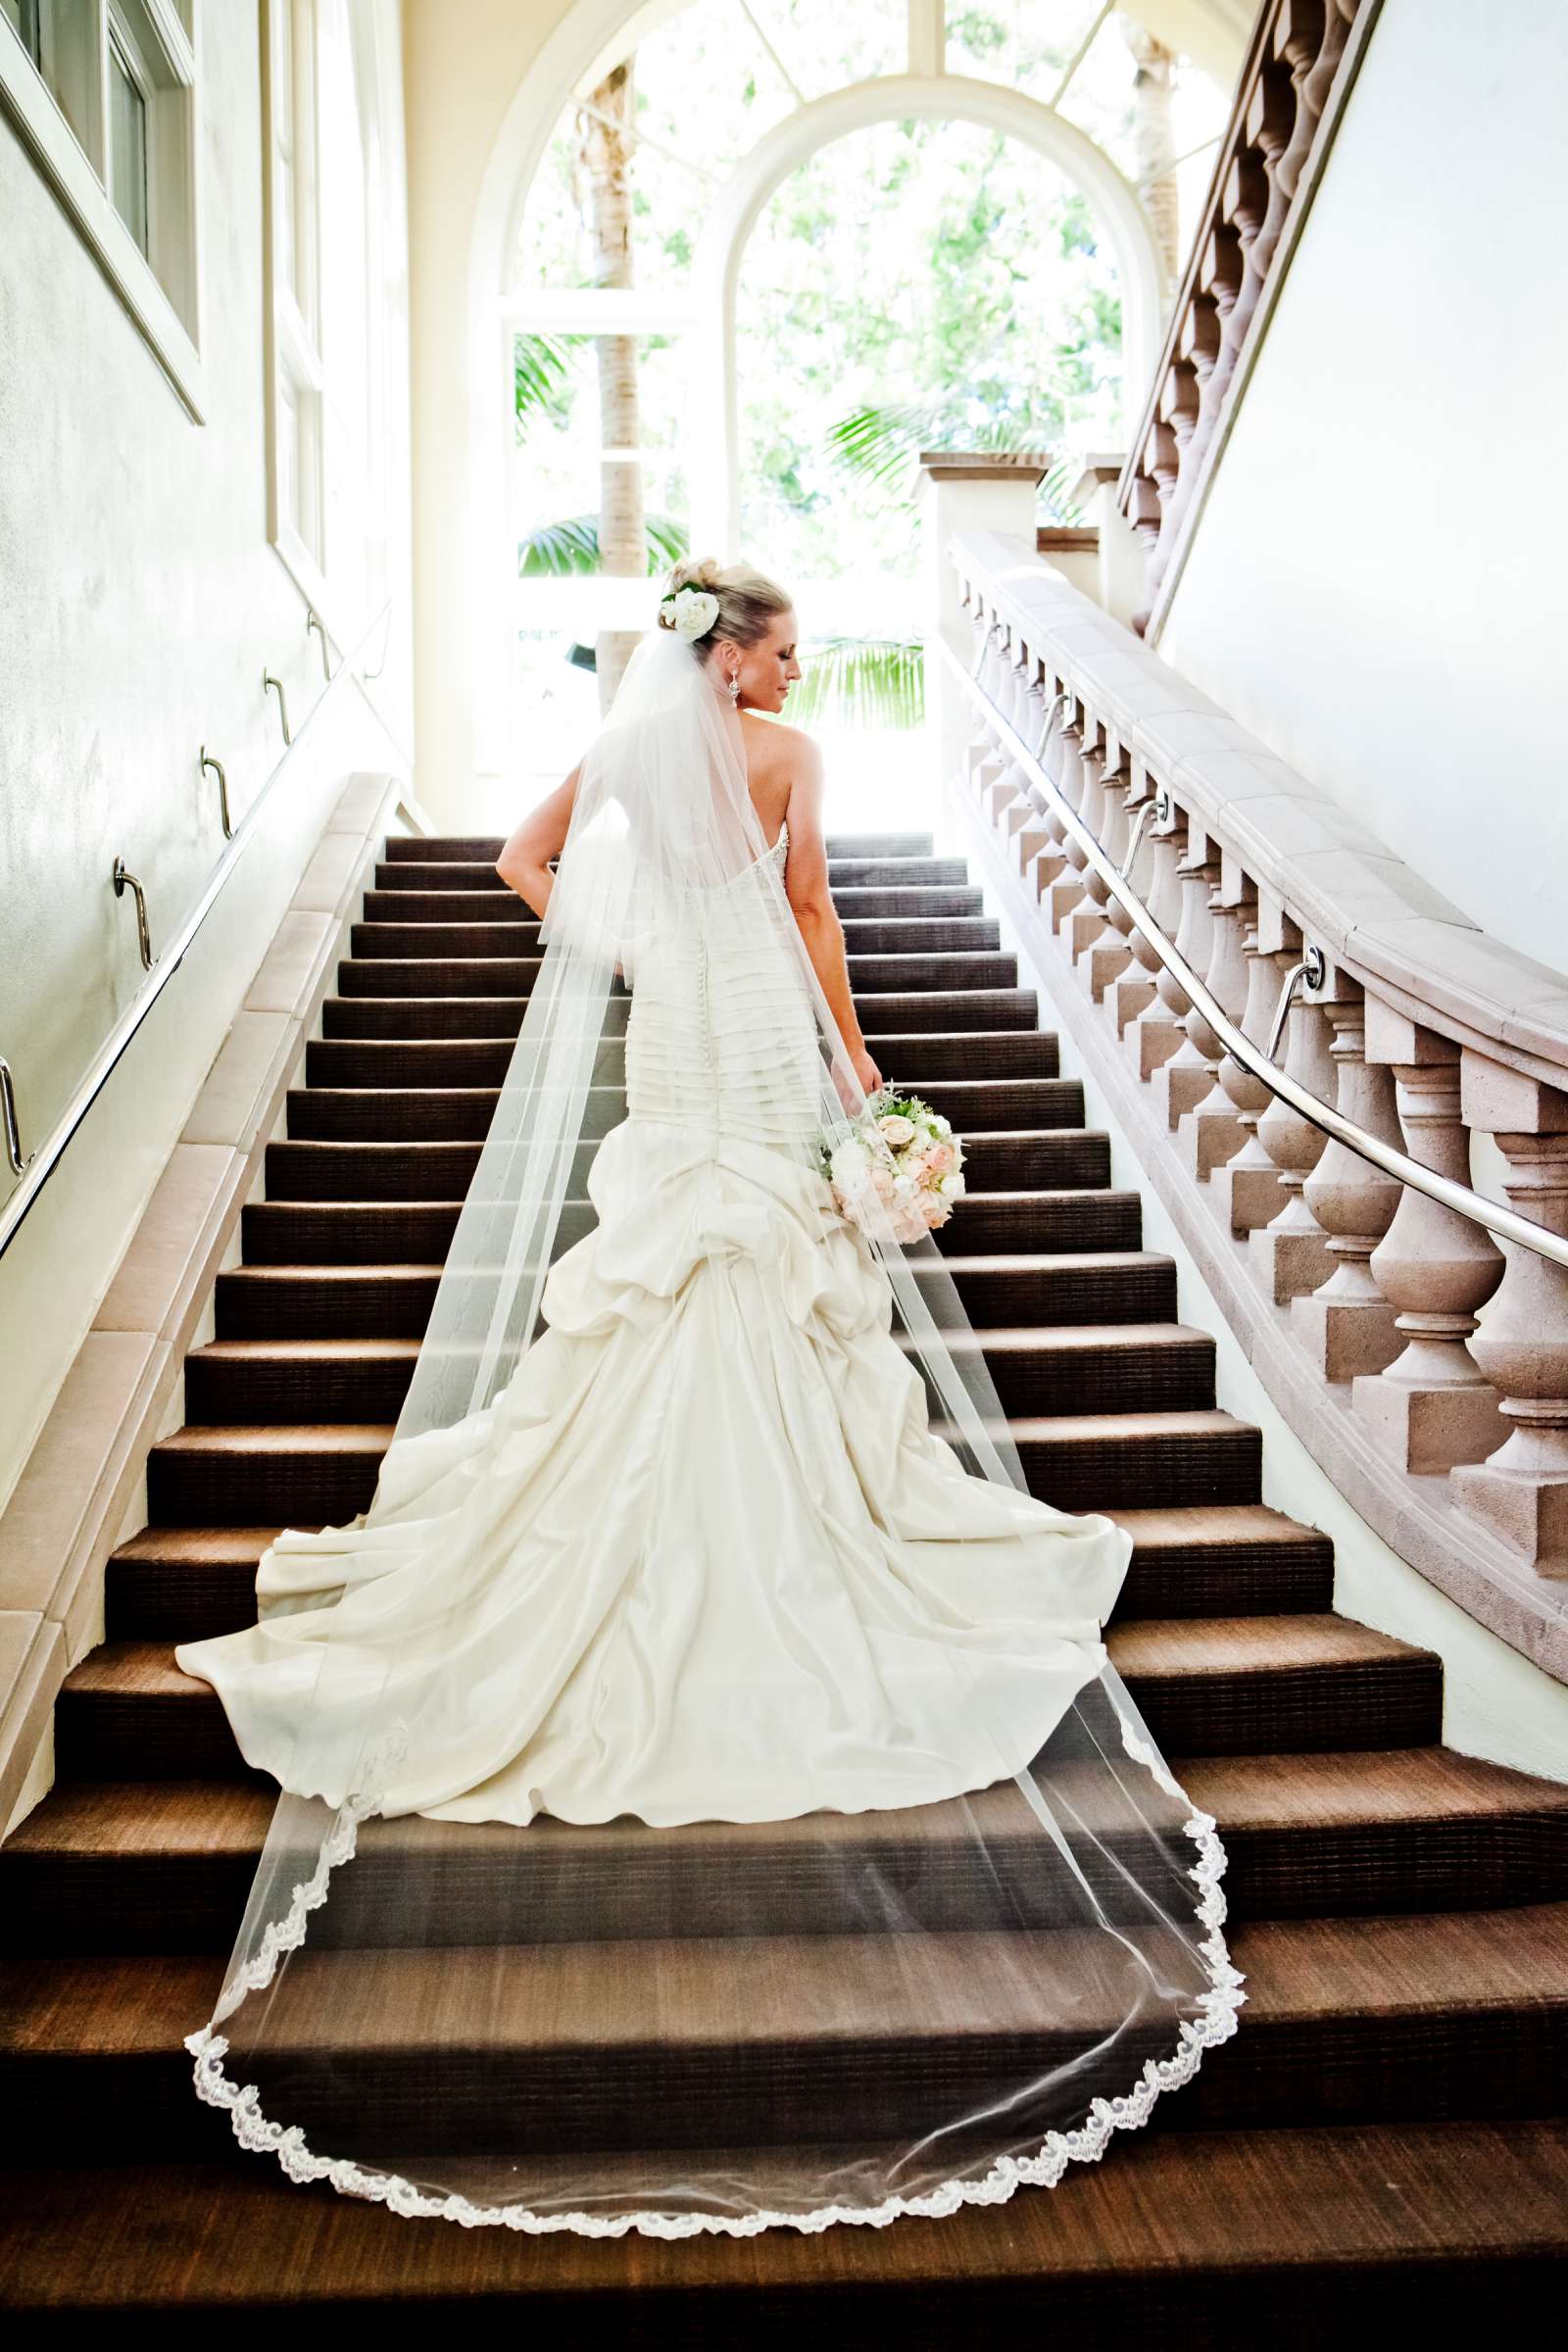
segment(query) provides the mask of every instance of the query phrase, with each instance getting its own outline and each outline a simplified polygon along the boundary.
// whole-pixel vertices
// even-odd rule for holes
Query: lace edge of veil
[[[742,2216],[638,2211],[612,2216],[477,2204],[458,2194],[430,2195],[406,2179],[312,2151],[300,2127],[287,2127],[265,2116],[256,2086],[235,2083],[223,2070],[229,2042],[217,2029],[249,1993],[267,1988],[283,1956],[305,1943],[310,1914],[325,1905],[332,1871],[355,1857],[360,1823],[380,1810],[376,1796],[351,1796],[332,1819],[311,1877],[296,1886],[288,1913],[267,1927],[258,1952],[224,1987],[209,2025],[185,2037],[198,2099],[228,2112],[235,2139],[247,2152],[274,2155],[288,2179],[302,2185],[325,2180],[340,2193],[382,2204],[400,2217],[443,2219],[466,2228],[503,2227],[531,2236],[566,2232],[589,2237],[620,2237],[631,2231],[667,2240],[711,2233],[744,2238],[777,2227],[816,2234],[838,2224],[883,2228],[902,2217],[943,2218],[968,2204],[1003,2205],[1023,2185],[1055,2186],[1071,2163],[1100,2160],[1114,2132],[1146,2125],[1161,2092],[1181,2086],[1197,2075],[1203,2052],[1233,2036],[1247,1996],[1222,1932],[1228,1909],[1222,1884],[1228,1860],[1213,1817],[1196,1808],[1182,1826],[1198,1856],[1188,1875],[1200,1890],[1194,1917],[1208,1932],[1199,1945],[1210,1984],[1195,2015],[1180,2022],[1178,2049],[1168,2058],[1147,2058],[1135,2088],[1117,2097],[1093,2099],[1085,2124],[1069,2132],[1052,2131],[1033,2156],[1002,2157],[979,2179],[951,2179],[916,2196],[891,2196],[874,2207],[826,2206],[798,2214],[763,2211]],[[1125,1749],[1168,1794],[1187,1797],[1156,1749],[1138,1737],[1119,1705],[1115,1708]]]

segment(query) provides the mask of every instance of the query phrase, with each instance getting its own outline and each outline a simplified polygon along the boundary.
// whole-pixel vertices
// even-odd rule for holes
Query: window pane
[[[682,338],[668,333],[634,336],[537,334],[524,330],[514,339],[514,504],[519,578],[554,583],[541,593],[544,605],[561,604],[561,576],[591,581],[608,573],[644,579],[662,570],[686,547],[688,504],[684,458],[691,364]],[[632,610],[648,602],[647,588],[632,594]],[[595,601],[573,596],[572,613]]]
[[[37,0],[0,0],[0,6],[35,66],[41,66],[41,52],[39,30],[39,16]]]
[[[148,253],[146,105],[117,43],[110,42],[110,156],[112,200],[142,254]]]

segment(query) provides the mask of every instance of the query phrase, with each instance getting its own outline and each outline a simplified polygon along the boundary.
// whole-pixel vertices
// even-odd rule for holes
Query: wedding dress
[[[848,1221],[834,1205],[819,1150],[849,1118],[823,1077],[846,1067],[782,890],[789,832],[762,841],[732,721],[684,645],[647,641],[583,780],[545,926],[546,957],[406,1407],[368,1510],[345,1527],[283,1531],[261,1560],[256,1627],[179,1647],[178,1663],[218,1690],[244,1756],[284,1790],[218,2011],[192,2039],[198,2090],[296,2177],[471,2225],[665,2233],[888,2219],[1001,2197],[1101,2148],[1233,2030],[1242,1995],[1223,1944],[1222,1849],[1163,1765],[1101,1640],[1131,1547],[1111,1520],[1064,1515],[1028,1493],[940,1253]],[[943,2009],[926,2081],[900,2084],[897,2041],[868,2090],[866,2045],[922,2003]],[[667,2023],[669,2004],[781,1999],[787,2023],[760,2036],[742,2002],[732,2038]],[[608,1086],[624,1056],[624,1117]]]

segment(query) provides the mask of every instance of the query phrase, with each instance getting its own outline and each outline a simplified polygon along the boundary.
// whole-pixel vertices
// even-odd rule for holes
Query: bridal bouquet
[[[944,1224],[963,1192],[962,1149],[949,1122],[916,1096],[897,1094],[885,1087],[867,1102],[847,1136],[823,1139],[822,1162],[837,1207],[850,1222],[863,1225],[873,1220],[873,1202],[890,1216],[895,1240],[906,1245]]]

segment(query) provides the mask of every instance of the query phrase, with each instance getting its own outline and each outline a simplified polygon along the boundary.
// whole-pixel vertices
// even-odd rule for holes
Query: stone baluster
[[[1384,1370],[1401,1350],[1394,1309],[1371,1275],[1368,1260],[1394,1221],[1403,1187],[1348,1147],[1332,1137],[1303,1188],[1304,1199],[1326,1236],[1335,1268],[1328,1281],[1309,1296],[1292,1302],[1293,1324],[1330,1382],[1341,1382]],[[1367,1062],[1364,1053],[1365,1012],[1359,984],[1334,969],[1318,999],[1334,1033],[1331,1054],[1337,1073],[1336,1108],[1379,1140],[1399,1147],[1401,1141],[1391,1074],[1385,1065]]]
[[[1110,809],[1112,796],[1110,788],[1117,775],[1119,750],[1113,738],[1097,725],[1093,745],[1085,748],[1085,789],[1079,813],[1101,848],[1106,849],[1111,828]],[[1070,915],[1066,934],[1069,953],[1074,964],[1087,978],[1088,964],[1080,961],[1106,928],[1106,907],[1109,897],[1108,885],[1079,853],[1079,867],[1084,883],[1084,896]]]
[[[1109,989],[1128,968],[1133,958],[1129,941],[1132,919],[1103,882],[1100,883],[1105,921],[1103,930],[1090,947],[1085,969],[1093,1002],[1102,1003]],[[1117,746],[1115,763],[1102,779],[1102,794],[1106,814],[1102,846],[1119,871],[1126,855],[1131,829],[1130,803],[1135,790],[1142,795],[1143,785],[1134,781],[1134,764]]]
[[[1368,1260],[1378,1288],[1397,1312],[1396,1326],[1406,1342],[1401,1353],[1381,1373],[1355,1379],[1352,1392],[1357,1417],[1373,1437],[1408,1470],[1438,1472],[1486,1458],[1505,1436],[1496,1394],[1466,1347],[1481,1308],[1498,1285],[1504,1267],[1500,1251],[1485,1229],[1406,1185],[1394,1220]],[[1372,996],[1365,1003],[1365,1052],[1368,1062],[1392,1064],[1400,1122],[1408,1154],[1439,1173],[1469,1183],[1468,1138],[1461,1114],[1459,1050],[1451,1041],[1418,1025]]]
[[[1051,780],[1059,786],[1063,768],[1061,734],[1072,709],[1060,680],[1046,670],[1041,681],[1042,708],[1035,722],[1037,730],[1033,738],[1041,763]],[[1028,868],[1028,877],[1037,899],[1049,903],[1049,892],[1066,868],[1065,832],[1060,818],[1052,806],[1041,810],[1040,823],[1046,837]]]
[[[1155,1094],[1172,1131],[1211,1087],[1217,1072],[1221,1047],[1205,1019],[1183,994],[1182,1036],[1175,1053],[1164,1061],[1154,1079]],[[1203,833],[1192,828],[1188,853],[1179,869],[1183,907],[1174,943],[1192,969],[1206,979],[1215,935],[1209,898],[1219,875],[1219,861]]]
[[[971,709],[973,731],[968,742],[967,777],[970,789],[984,808],[990,789],[1002,772],[1004,762],[1000,744],[985,717]],[[975,658],[972,668],[975,679],[988,692],[996,625],[976,596],[968,614],[975,634]]]
[[[1207,1182],[1218,1167],[1239,1152],[1246,1138],[1235,1089],[1259,1091],[1258,1112],[1267,1104],[1267,1089],[1250,1077],[1224,1049],[1223,1042],[1195,1007],[1188,1023],[1190,1036],[1195,1022],[1200,1026],[1200,1045],[1211,1046],[1218,1058],[1214,1082],[1180,1124],[1179,1135],[1183,1157],[1200,1182]],[[1233,857],[1222,853],[1219,875],[1208,902],[1213,940],[1204,982],[1224,1012],[1240,1026],[1248,994],[1249,971],[1244,953],[1244,939],[1253,895],[1251,884]]]
[[[1152,945],[1136,934],[1134,954],[1153,978],[1153,996],[1128,1026],[1124,1037],[1141,1080],[1151,1083],[1165,1060],[1175,1054],[1186,1035],[1182,1026],[1190,1002]],[[1175,938],[1183,904],[1179,871],[1187,849],[1186,818],[1176,809],[1167,828],[1149,835],[1153,872],[1146,904],[1167,936]]]
[[[1154,1002],[1158,960],[1153,950],[1133,925],[1131,915],[1114,901],[1108,913],[1111,926],[1126,944],[1129,960],[1113,989],[1115,1018],[1118,1037],[1125,1036],[1129,1026]],[[1146,906],[1151,905],[1156,867],[1154,842],[1146,820],[1129,881]],[[1156,798],[1157,788],[1142,760],[1134,759],[1126,803],[1129,827],[1136,825],[1145,804]],[[1102,944],[1097,953],[1104,956],[1112,952]]]
[[[1056,773],[1057,786],[1075,813],[1080,808],[1084,787],[1083,750],[1086,729],[1091,723],[1079,704],[1074,700],[1067,705],[1064,722],[1059,731],[1060,763]],[[1084,894],[1083,854],[1063,829],[1060,838],[1063,865],[1045,898],[1053,932],[1058,931]]]
[[[1509,1433],[1501,1448],[1481,1464],[1454,1469],[1449,1485],[1456,1502],[1545,1577],[1568,1578],[1568,1271],[1521,1246],[1509,1244],[1504,1276],[1469,1350],[1500,1395],[1500,1411]],[[1508,1168],[1503,1187],[1512,1207],[1560,1238],[1568,1238],[1568,1094],[1466,1051],[1463,1056],[1461,1101],[1467,1125],[1491,1133]]]
[[[1228,1056],[1221,1068],[1221,1083],[1237,1109],[1244,1138],[1240,1150],[1215,1170],[1212,1180],[1216,1200],[1236,1236],[1244,1236],[1270,1223],[1284,1205],[1279,1170],[1257,1135],[1258,1121],[1274,1099],[1269,1088]],[[1254,908],[1252,923],[1244,936],[1243,955],[1247,969],[1247,991],[1240,1025],[1250,1043],[1267,1048],[1281,982],[1274,958],[1258,945],[1258,917]]]
[[[1020,873],[1030,882],[1037,897],[1041,886],[1038,860],[1053,847],[1054,839],[1044,812],[1038,783],[1026,775],[1021,787],[1029,811],[1012,835],[1013,854]],[[1021,702],[1017,730],[1032,750],[1040,745],[1052,703],[1039,662],[1032,662]]]
[[[1004,651],[1008,633],[1004,624],[994,616],[985,641],[979,683],[990,701],[1001,708],[1004,668]]]
[[[1257,1136],[1278,1172],[1282,1205],[1269,1224],[1251,1231],[1249,1244],[1253,1267],[1267,1295],[1280,1305],[1314,1291],[1333,1271],[1325,1237],[1304,1199],[1303,1189],[1326,1145],[1324,1132],[1276,1096],[1258,1118]],[[1287,1074],[1321,1101],[1332,1102],[1336,1078],[1329,1053],[1330,1033],[1321,1006],[1298,994],[1287,1023],[1283,1067]],[[1260,937],[1269,941],[1282,979],[1300,958],[1300,940],[1293,925],[1260,908]],[[1290,938],[1291,945],[1272,947],[1278,937]]]

